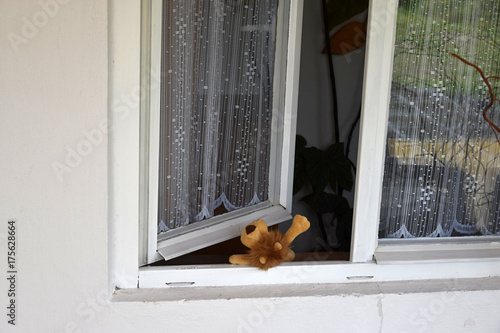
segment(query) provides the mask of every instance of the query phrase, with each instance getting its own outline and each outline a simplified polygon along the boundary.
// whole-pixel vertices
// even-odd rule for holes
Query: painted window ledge
[[[119,302],[151,301],[206,300],[242,298],[257,298],[327,296],[354,294],[364,295],[439,292],[473,291],[480,290],[500,290],[500,259],[480,261],[432,264],[378,265],[374,263],[306,262],[300,263],[287,263],[264,272],[252,267],[235,267],[231,265],[214,265],[141,268],[139,275],[139,288],[115,289],[112,300]]]

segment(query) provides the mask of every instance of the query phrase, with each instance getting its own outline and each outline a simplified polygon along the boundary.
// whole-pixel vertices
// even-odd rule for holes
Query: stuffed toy
[[[300,234],[306,231],[310,226],[310,222],[304,216],[296,215],[293,220],[292,225],[284,235],[277,230],[268,230],[266,223],[262,220],[257,220],[246,226],[241,235],[241,242],[250,249],[247,254],[232,255],[229,259],[230,263],[235,264],[248,265],[256,267],[262,270],[267,270],[278,265],[284,261],[291,261],[295,259],[295,254],[291,249],[291,242]]]

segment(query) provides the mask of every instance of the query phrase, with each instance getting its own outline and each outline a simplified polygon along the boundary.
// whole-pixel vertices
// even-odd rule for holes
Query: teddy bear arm
[[[289,243],[290,243],[300,234],[304,232],[309,229],[310,225],[310,223],[305,216],[296,215],[293,220],[292,225],[289,229],[285,234],[284,236]]]

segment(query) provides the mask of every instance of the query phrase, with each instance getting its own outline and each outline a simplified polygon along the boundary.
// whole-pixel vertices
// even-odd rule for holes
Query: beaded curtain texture
[[[218,214],[216,210],[231,211],[267,200],[268,189],[273,77],[277,0],[164,0],[163,5],[162,42],[162,71],[160,113],[160,146],[158,228],[159,233],[204,220]]]
[[[500,103],[491,96],[488,86],[477,69],[463,61],[459,57],[481,68],[498,99],[500,92],[500,27],[500,1],[493,0],[400,0],[398,9],[393,72],[387,140],[379,233],[379,238],[443,237],[477,235],[500,235],[500,144],[492,128],[483,116],[483,110],[493,103],[484,115],[495,124],[500,124]]]

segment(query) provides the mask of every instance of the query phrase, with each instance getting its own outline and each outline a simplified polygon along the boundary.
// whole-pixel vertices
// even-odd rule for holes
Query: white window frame
[[[276,43],[274,79],[274,95],[271,125],[270,160],[268,199],[264,202],[211,218],[205,221],[176,229],[157,235],[158,182],[159,166],[160,106],[161,44],[162,0],[142,0],[142,35],[141,58],[142,62],[141,87],[141,151],[140,166],[141,182],[140,219],[141,229],[140,264],[148,264],[163,259],[167,260],[239,236],[246,225],[257,219],[264,219],[269,226],[291,219],[293,167],[293,152],[295,148],[295,141],[288,138],[295,138],[297,100],[300,50],[293,49],[300,46],[301,24],[289,25],[289,18],[298,23],[301,13],[292,1],[280,1],[277,11]],[[293,42],[288,49],[288,36]]]
[[[438,262],[416,256],[398,256],[396,252],[408,247],[403,244],[385,244],[377,239],[381,195],[386,129],[391,78],[397,0],[370,0],[363,99],[354,210],[354,220],[350,262],[319,261],[321,253],[314,254],[310,261],[285,263],[266,272],[250,267],[226,265],[211,265],[160,267],[139,267],[143,260],[139,256],[140,234],[138,224],[140,213],[140,171],[140,104],[137,98],[141,86],[140,73],[140,16],[141,6],[139,0],[110,0],[110,92],[109,133],[110,155],[109,207],[110,227],[110,287],[115,289],[114,299],[128,301],[185,299],[190,289],[196,291],[195,299],[217,298],[232,287],[239,287],[236,296],[257,298],[256,290],[261,290],[264,296],[290,296],[290,286],[300,295],[332,294],[332,285],[345,284],[353,290],[372,282],[379,286],[383,283],[417,281],[414,291],[422,291],[422,283],[439,280],[483,281],[498,286],[500,279],[500,244],[497,238],[484,240],[471,246],[479,251],[467,259],[454,254],[442,256]],[[286,75],[298,76],[299,67],[301,20],[299,15],[297,21],[290,23],[289,42],[293,50],[288,56],[289,69]],[[447,244],[425,244],[427,249],[450,253],[457,242],[452,240]],[[303,0],[290,0],[292,12],[301,13]],[[397,257],[375,261],[373,256],[395,252]],[[286,87],[288,93],[297,96],[297,84]],[[293,164],[293,149],[282,160]],[[149,288],[162,288],[165,292],[152,294]],[[289,173],[285,186],[291,186],[292,179]],[[266,293],[266,286],[272,286],[272,293]],[[296,99],[290,107],[296,109]],[[423,249],[414,248],[417,255]]]

